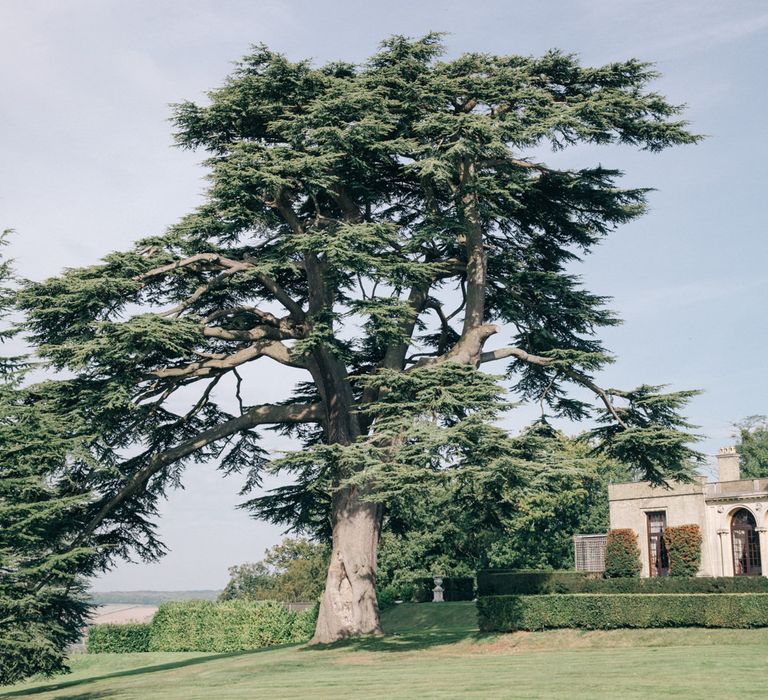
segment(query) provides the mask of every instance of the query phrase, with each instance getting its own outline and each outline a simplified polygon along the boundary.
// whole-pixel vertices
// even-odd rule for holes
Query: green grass
[[[751,697],[765,680],[768,629],[744,630],[671,629],[582,632],[574,629],[500,635],[478,635],[474,607],[471,603],[399,605],[382,616],[388,637],[344,642],[323,649],[295,646],[234,654],[157,653],[121,655],[85,655],[73,657],[73,674],[46,681],[37,680],[0,691],[0,698],[25,697],[40,700],[115,700],[267,698],[271,700],[306,697],[316,700],[343,696],[374,698],[556,698],[644,698],[661,695],[674,698]]]

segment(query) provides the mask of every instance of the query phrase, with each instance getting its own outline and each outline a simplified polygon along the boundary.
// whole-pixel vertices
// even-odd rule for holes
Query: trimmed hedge
[[[575,571],[519,570],[511,569],[490,569],[477,571],[477,596],[500,595],[525,595],[575,592],[580,591],[585,581],[598,575],[592,572]]]
[[[290,612],[283,604],[272,601],[259,602],[236,600],[219,603],[212,601],[195,600],[190,601],[162,603],[151,623],[137,624],[103,624],[90,627],[87,639],[88,653],[126,653],[156,651],[199,651],[222,652],[248,650],[283,644],[306,642],[311,638],[315,628],[319,604],[298,613]]]
[[[201,601],[169,602],[161,605],[151,623],[149,650],[166,652],[189,651],[227,652],[257,649],[266,647],[307,641],[311,636],[317,614],[317,607],[301,613],[290,612],[283,604],[272,601],[257,601],[234,600],[225,602]]]
[[[484,570],[477,573],[478,596],[501,595],[527,595],[589,593],[613,594],[698,593],[768,593],[768,577],[753,576],[729,577],[688,577],[623,578],[607,579],[597,578],[593,572],[569,571]]]
[[[687,627],[750,628],[768,626],[768,594],[662,594],[654,595],[632,594],[594,594],[526,596],[491,596],[478,598],[479,629],[485,632],[498,631],[539,630],[555,628],[604,629],[631,628]]]
[[[125,624],[99,624],[91,626],[88,631],[86,642],[87,652],[92,653],[132,653],[149,651],[150,635],[150,623],[127,623]]]
[[[606,540],[604,577],[609,578],[615,578],[638,577],[642,568],[640,558],[640,553],[637,534],[634,530],[627,528],[609,530]]]
[[[442,587],[444,588],[444,600],[448,602],[465,601],[470,601],[474,599],[474,578],[470,577],[443,577]],[[414,587],[412,595],[412,601],[417,603],[430,602],[433,600],[434,578],[424,578],[414,580]]]
[[[695,576],[699,571],[701,559],[702,536],[699,526],[695,524],[668,526],[665,530],[663,536],[669,559],[669,577],[686,577]]]

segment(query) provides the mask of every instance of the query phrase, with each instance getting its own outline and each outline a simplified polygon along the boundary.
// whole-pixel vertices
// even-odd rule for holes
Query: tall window
[[[756,524],[753,514],[746,509],[742,508],[734,513],[731,520],[731,528],[734,570],[734,575],[748,575],[759,576],[762,572],[760,555],[759,534],[756,529]]]
[[[669,563],[667,550],[664,541],[663,535],[666,525],[666,513],[663,511],[647,512],[648,549],[649,553],[649,572],[651,577],[663,576],[667,576],[669,572]]]

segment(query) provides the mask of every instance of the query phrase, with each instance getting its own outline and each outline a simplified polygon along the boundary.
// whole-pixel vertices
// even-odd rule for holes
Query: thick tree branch
[[[573,381],[593,391],[600,399],[608,411],[622,428],[627,429],[626,425],[612,401],[610,393],[598,386],[587,376],[576,370],[559,368],[561,372]],[[507,347],[481,353],[480,358],[480,363],[494,361],[510,357],[514,357],[528,363],[543,366],[551,366],[554,361],[550,358],[531,354],[517,347]]]
[[[467,258],[466,271],[467,290],[465,316],[462,335],[483,324],[485,313],[486,275],[486,255],[484,247],[483,232],[477,194],[472,189],[475,173],[475,165],[465,159],[462,164],[460,172],[460,183],[463,191],[460,202],[460,210],[465,226],[465,246]]]
[[[275,298],[289,313],[291,317],[300,322],[305,320],[305,313],[299,304],[291,298],[285,290],[271,277],[258,271],[256,275],[259,281]]]
[[[210,323],[221,318],[239,314],[248,314],[258,317],[261,322],[272,326],[279,327],[283,323],[287,323],[287,319],[281,319],[270,313],[253,306],[238,306],[215,310],[204,319],[206,324]]]
[[[364,217],[363,213],[348,194],[348,193],[339,187],[334,191],[329,190],[329,193],[344,214],[346,220],[350,223],[358,223],[363,221]]]
[[[228,355],[216,355],[211,358],[178,367],[171,367],[155,370],[151,374],[162,379],[174,377],[184,377],[195,376],[202,377],[214,375],[223,371],[227,371],[260,357],[268,357],[286,365],[299,368],[306,368],[304,364],[290,355],[290,348],[277,341],[260,341],[252,344]]]
[[[204,326],[202,330],[204,336],[225,340],[238,341],[278,340],[295,339],[302,337],[302,335],[285,328],[277,328],[270,326],[262,326],[247,330],[233,329],[229,329],[217,326]]]
[[[246,262],[229,259],[216,253],[200,253],[148,271],[136,277],[136,281],[145,281],[155,277],[162,276],[181,268],[187,267],[194,264],[204,262],[212,263],[222,267],[234,270],[244,270],[252,268],[252,264]]]
[[[252,407],[248,412],[202,432],[196,437],[181,443],[152,457],[148,463],[134,474],[124,486],[99,510],[72,544],[72,548],[77,547],[99,527],[103,521],[127,500],[145,488],[150,478],[167,466],[194,453],[212,443],[253,427],[264,424],[289,423],[313,423],[320,422],[323,410],[319,404],[300,404],[278,405],[266,404]]]
[[[517,347],[507,347],[481,353],[480,358],[480,364],[487,362],[503,359],[510,357],[515,357],[528,363],[544,366],[548,366],[552,364],[552,360],[545,357],[531,354]]]
[[[230,259],[215,253],[201,253],[151,270],[135,278],[138,281],[146,281],[169,273],[181,268],[200,263],[210,263],[225,268],[225,271],[216,276],[213,280],[197,288],[191,296],[175,308],[164,313],[164,315],[171,315],[180,313],[201,297],[204,293],[223,281],[229,276],[241,271],[254,270],[257,266],[254,259],[245,258],[241,261]],[[293,300],[281,286],[269,275],[257,270],[255,275],[259,281],[296,320],[304,320],[304,313],[299,304]]]

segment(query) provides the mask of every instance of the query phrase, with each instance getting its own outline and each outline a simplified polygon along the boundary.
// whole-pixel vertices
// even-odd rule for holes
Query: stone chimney
[[[717,458],[719,479],[720,482],[740,480],[740,461],[739,456],[734,446],[720,448]]]

